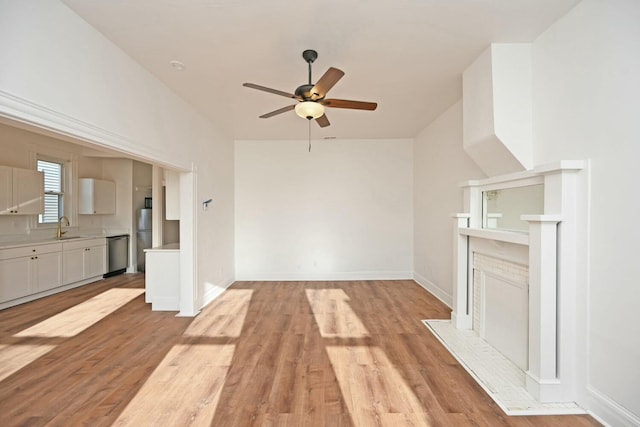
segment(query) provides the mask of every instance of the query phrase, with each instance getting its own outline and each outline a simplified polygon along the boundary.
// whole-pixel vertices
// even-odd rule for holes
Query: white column
[[[197,227],[196,204],[195,196],[197,193],[195,165],[192,172],[180,174],[180,308],[179,317],[191,317],[196,316],[199,312],[197,261],[197,237],[196,233]]]
[[[453,241],[454,241],[453,248],[454,252],[453,257],[454,262],[453,281],[453,299],[452,324],[458,329],[472,329],[473,326],[472,321],[473,317],[472,308],[472,293],[470,288],[469,277],[468,236],[459,233],[459,228],[469,228],[470,214],[454,214]]]
[[[522,215],[521,219],[529,222],[529,352],[528,369],[526,373],[526,387],[528,392],[540,402],[554,402],[561,401],[560,383],[557,370],[558,350],[557,336],[558,332],[557,305],[557,225],[561,220],[560,215]]]

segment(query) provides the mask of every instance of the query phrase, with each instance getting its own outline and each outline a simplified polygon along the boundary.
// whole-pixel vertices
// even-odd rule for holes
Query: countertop
[[[25,236],[25,238],[15,239],[17,240],[0,241],[0,249],[4,249],[37,245],[62,243],[72,241],[88,240],[98,238],[103,238],[122,235],[122,233],[113,233],[115,234],[77,235],[65,236],[61,239],[54,237],[50,237],[46,238],[38,237]]]
[[[173,243],[171,244],[167,244],[162,246],[145,249],[144,248],[144,252],[149,252],[170,251],[179,251],[180,247],[180,243]]]

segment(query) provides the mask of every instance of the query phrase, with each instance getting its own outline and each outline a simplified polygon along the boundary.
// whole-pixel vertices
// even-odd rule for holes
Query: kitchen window
[[[37,170],[44,172],[44,213],[38,215],[38,224],[53,224],[57,223],[60,217],[64,215],[64,179],[65,175],[64,166],[64,162],[60,161],[53,161],[37,159]]]

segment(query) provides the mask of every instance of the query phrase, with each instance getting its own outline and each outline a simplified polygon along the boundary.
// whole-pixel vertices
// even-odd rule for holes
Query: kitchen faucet
[[[61,216],[58,221],[57,234],[57,239],[61,239],[63,234],[64,234],[68,231],[62,231],[62,225],[63,219],[65,222],[67,227],[68,226],[70,225],[69,219],[65,216]]]

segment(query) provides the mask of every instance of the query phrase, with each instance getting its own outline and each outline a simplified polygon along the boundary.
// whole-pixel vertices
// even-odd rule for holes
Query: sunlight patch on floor
[[[240,337],[244,323],[254,290],[236,289],[228,289],[223,293],[207,307],[204,309],[205,313],[195,318],[183,336],[232,337]],[[207,311],[215,312],[215,315],[206,315]]]
[[[360,338],[369,336],[369,332],[360,319],[352,309],[349,303],[349,296],[341,289],[307,289],[306,294],[308,301],[321,334],[322,338]]]
[[[37,324],[14,335],[16,337],[72,337],[80,333],[126,304],[138,296],[144,293],[144,289],[124,288],[113,288],[68,309]]]
[[[326,350],[335,373],[343,398],[356,425],[392,425],[396,426],[413,425],[426,426],[430,425],[429,415],[425,413],[425,409],[405,380],[389,360],[383,350],[377,347],[359,346],[327,346]]]
[[[138,426],[142,425],[159,426],[210,426],[215,414],[216,408],[222,392],[235,349],[235,345],[203,345],[175,345],[154,371],[114,424],[118,426]]]
[[[62,338],[73,337],[113,312],[144,292],[144,289],[122,289],[118,288],[109,290],[26,329],[13,335],[14,338]],[[23,344],[17,343],[0,345],[0,380],[4,379],[54,349],[57,345],[41,344]]]
[[[28,345],[17,344],[13,345],[0,345],[0,381],[1,381],[30,363],[52,350],[56,345]]]

